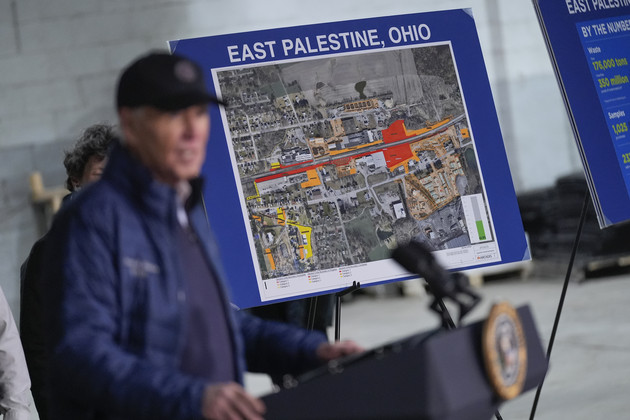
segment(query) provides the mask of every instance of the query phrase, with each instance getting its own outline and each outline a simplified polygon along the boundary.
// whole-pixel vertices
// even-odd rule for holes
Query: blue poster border
[[[244,65],[247,61],[233,62],[235,55],[229,56],[228,46],[269,42],[300,37],[374,29],[379,35],[380,45],[354,49],[351,51],[365,51],[383,48],[427,43],[450,42],[456,65],[459,69],[460,85],[466,100],[470,127],[474,133],[479,162],[485,182],[486,193],[493,218],[503,264],[530,259],[503,142],[489,83],[471,9],[457,9],[444,11],[344,21],[170,41],[169,46],[172,52],[191,58],[200,64],[208,82],[212,81],[212,69]],[[212,124],[203,174],[206,179],[204,193],[208,218],[221,249],[223,264],[231,290],[234,304],[244,308],[338,291],[342,288],[265,302],[261,302],[246,230],[240,210],[241,206],[219,107],[213,104],[210,108]],[[387,35],[390,27],[425,26],[430,29],[430,38],[393,43]],[[279,60],[277,50],[276,56],[256,57],[248,62],[260,63]],[[331,53],[319,51],[285,58],[325,56]],[[398,279],[369,284],[371,285],[402,280]],[[211,91],[215,92],[212,84],[208,83]],[[493,264],[475,265],[477,268]]]

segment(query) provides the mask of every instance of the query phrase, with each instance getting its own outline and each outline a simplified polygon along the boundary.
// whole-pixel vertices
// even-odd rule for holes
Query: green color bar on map
[[[486,238],[485,232],[483,227],[483,223],[481,220],[477,220],[479,221],[476,221],[476,225],[478,233],[479,240],[485,240]]]

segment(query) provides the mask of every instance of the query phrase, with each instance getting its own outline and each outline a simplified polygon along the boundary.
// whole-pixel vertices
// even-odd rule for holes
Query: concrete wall
[[[513,178],[517,192],[549,186],[559,176],[582,170],[581,162],[569,122],[534,10],[530,1],[524,0],[515,1],[489,0],[490,41],[484,55],[493,57],[493,64],[488,63],[488,68]]]
[[[18,305],[18,268],[26,256],[31,245],[41,233],[37,210],[30,204],[28,176],[34,170],[42,171],[46,185],[59,185],[63,182],[62,153],[86,126],[98,122],[114,122],[114,86],[119,70],[133,58],[151,48],[165,48],[167,40],[330,21],[468,7],[473,9],[501,123],[515,184],[519,191],[550,185],[557,176],[580,169],[579,160],[532,5],[529,0],[400,0],[395,2],[339,1],[212,0],[0,0],[0,282],[14,311]]]

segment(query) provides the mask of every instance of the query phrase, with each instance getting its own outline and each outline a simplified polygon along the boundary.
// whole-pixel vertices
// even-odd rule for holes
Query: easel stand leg
[[[570,278],[579,243],[584,223],[587,215],[590,195],[589,191],[587,189],[585,196],[581,213],[580,219],[569,262],[558,306],[552,331],[547,351],[547,361],[549,362],[561,314],[563,307]],[[537,390],[530,415],[530,420],[534,420],[536,410],[538,402],[544,382],[544,377],[537,389]]]
[[[311,331],[315,328],[314,327],[318,297],[316,296],[309,299],[309,308],[307,324],[307,328],[310,332]]]
[[[335,317],[335,333],[334,331],[335,338],[335,342],[340,341],[340,336],[341,314],[341,298],[345,295],[352,292],[357,291],[360,287],[360,282],[353,282],[353,285],[335,294],[336,298]]]

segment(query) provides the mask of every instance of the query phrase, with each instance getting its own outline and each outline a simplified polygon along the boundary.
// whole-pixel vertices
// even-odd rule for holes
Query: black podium
[[[358,358],[316,370],[297,378],[295,387],[262,397],[267,408],[266,420],[338,420],[403,419],[442,420],[490,420],[503,401],[498,397],[488,381],[482,354],[482,338],[483,320],[455,330],[419,334],[370,351]],[[527,370],[522,392],[535,388],[542,380],[547,370],[547,362],[528,306],[517,308],[526,342],[527,354]]]

